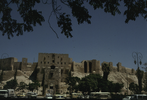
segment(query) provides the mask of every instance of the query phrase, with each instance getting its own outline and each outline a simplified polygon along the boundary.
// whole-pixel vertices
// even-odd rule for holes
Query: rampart
[[[115,67],[112,62],[106,62],[99,63],[101,62],[95,59],[91,60],[84,60],[80,63],[75,62],[70,58],[69,58],[67,54],[58,54],[50,53],[52,54],[44,53],[39,53],[38,60],[38,62],[32,64],[27,62],[28,59],[26,58],[22,58],[22,62],[16,62],[18,61],[17,59],[12,57],[7,59],[0,59],[0,69],[5,68],[3,80],[7,80],[13,77],[14,77],[15,69],[18,69],[17,76],[21,76],[22,75],[26,77],[31,76],[35,78],[41,83],[44,77],[44,83],[46,87],[47,85],[47,89],[53,89],[57,88],[58,92],[68,92],[66,90],[67,86],[65,84],[65,79],[67,75],[69,70],[71,70],[74,77],[75,76],[81,78],[86,76],[90,74],[90,73],[94,73],[99,74],[103,76],[102,65],[105,63],[110,67],[110,73],[108,77],[108,79],[112,81],[117,82],[125,83],[125,85],[124,89],[126,89],[128,84],[131,82],[133,82],[137,83],[137,79],[135,73],[137,72],[133,69],[132,69],[122,66],[123,65],[119,62],[118,62]],[[34,70],[34,68],[36,70],[36,74]],[[45,74],[42,73],[46,72],[45,73]],[[62,84],[61,86],[59,85]],[[1,74],[1,70],[0,72]],[[32,73],[33,71],[33,75]]]
[[[33,63],[28,63],[27,60],[27,58],[22,58],[22,62],[16,62],[18,61],[17,58],[11,57],[10,58],[0,59],[0,70],[2,70],[2,69],[6,71],[12,71],[16,69],[23,71],[34,71],[34,68],[39,64],[37,62],[32,64]]]
[[[84,73],[93,73],[93,72],[97,73],[101,75],[103,71],[102,70],[102,64],[104,63],[108,64],[110,68],[110,72],[114,72],[127,73],[131,75],[135,75],[136,71],[133,69],[122,66],[120,62],[117,63],[116,66],[115,65],[114,67],[112,62],[105,62],[105,61],[101,63],[101,64],[100,66],[100,61],[94,60],[84,60],[80,63],[73,62],[72,66],[72,70],[73,72]]]

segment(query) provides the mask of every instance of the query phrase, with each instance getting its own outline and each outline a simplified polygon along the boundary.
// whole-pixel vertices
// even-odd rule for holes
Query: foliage
[[[45,81],[45,73],[43,73],[43,76],[41,86],[43,86],[43,96],[45,93],[45,88],[46,90],[44,79]]]
[[[136,75],[138,79],[139,89],[139,93],[141,93],[142,89],[142,81],[144,72],[143,71],[139,69],[139,66],[136,72]]]
[[[7,82],[6,81],[6,85],[4,85],[4,89],[15,89],[17,86],[18,85],[17,80],[13,79],[14,80],[11,80]]]
[[[139,93],[139,86],[133,82],[129,84],[129,89],[135,94]]]
[[[82,91],[82,92],[84,95],[86,91],[87,92],[89,93],[91,88],[89,83],[89,79],[87,78],[82,78],[79,84],[79,90]]]
[[[115,93],[120,92],[121,92],[121,90],[124,86],[124,84],[114,83],[113,84],[113,88],[114,86],[113,90]]]
[[[115,90],[114,91],[115,87],[115,86],[112,81],[108,81],[107,79],[107,85],[108,83],[107,88],[106,92],[107,91],[110,92],[114,92]]]
[[[79,89],[77,84],[76,83],[80,81],[80,78],[76,77],[72,77],[70,80],[69,84],[67,85],[69,85],[68,90],[72,89],[70,90],[74,91],[75,89],[75,92],[78,92]]]
[[[123,82],[122,84],[118,83],[114,83],[111,81],[110,81],[103,79],[102,88],[102,92],[113,92],[118,93],[116,92],[121,92],[121,90],[124,86]]]
[[[35,5],[36,3],[40,3],[40,0],[12,0],[8,1],[10,0],[2,0],[4,1],[0,1],[0,13],[2,13],[2,18],[0,19],[2,19],[0,23],[0,29],[3,33],[3,36],[6,32],[7,33],[9,40],[10,38],[10,34],[13,38],[13,33],[17,33],[17,37],[18,36],[23,34],[23,30],[26,31],[33,31],[33,29],[32,25],[35,26],[36,24],[37,23],[41,25],[41,22],[44,21],[44,17],[41,14],[41,12],[36,10],[32,9]],[[12,19],[11,14],[12,8],[10,8],[9,4],[16,4],[18,8],[17,9],[17,10],[22,18],[23,19],[23,23],[18,23],[16,19]]]
[[[104,92],[110,92],[114,91],[114,86],[112,81],[109,81],[103,78],[102,77],[101,86],[101,91]]]
[[[146,9],[147,7],[145,6],[146,2],[145,0],[120,0],[59,0],[51,0],[49,4],[51,4],[52,8],[48,21],[51,29],[56,33],[51,26],[49,20],[53,12],[57,20],[58,27],[62,28],[61,29],[61,33],[65,33],[64,34],[68,39],[68,37],[72,37],[71,30],[72,32],[72,22],[70,16],[70,14],[66,14],[66,12],[58,12],[60,11],[62,7],[56,2],[60,2],[71,9],[72,16],[76,18],[79,25],[85,22],[87,22],[89,25],[91,22],[90,20],[91,16],[89,14],[88,7],[87,9],[84,5],[87,3],[93,7],[94,9],[95,10],[100,8],[104,10],[104,12],[109,13],[111,13],[114,17],[116,13],[120,14],[121,13],[118,7],[122,4],[124,3],[124,7],[126,7],[126,9],[124,12],[124,14],[126,17],[125,23],[128,23],[130,19],[135,21],[138,16],[140,15],[144,18],[146,19],[147,17],[147,13]],[[2,16],[1,15],[0,27],[0,31],[2,31],[2,35],[4,35],[7,33],[9,40],[11,35],[13,38],[14,33],[17,33],[17,36],[22,35],[24,30],[24,32],[29,31],[27,32],[33,31],[33,26],[36,26],[36,24],[42,25],[42,21],[43,23],[45,20],[43,15],[42,17],[42,11],[39,11],[33,8],[36,4],[41,4],[41,0],[1,0],[0,3],[0,12]],[[13,19],[11,16],[12,7],[11,4],[16,5],[17,9],[17,11],[19,14],[23,21],[24,22],[18,22],[17,19]],[[43,5],[44,4],[48,4],[48,0],[45,2],[42,0]],[[123,3],[120,2],[122,1]]]
[[[40,88],[40,83],[38,81],[34,81],[34,83],[29,83],[29,85],[28,89],[31,91],[33,91],[35,88],[37,91],[39,86]]]
[[[106,63],[102,63],[102,67],[103,75],[103,79],[107,80],[108,76],[110,72],[110,66]]]
[[[21,83],[19,84],[17,90],[22,90],[27,88],[27,84],[23,82],[19,82]]]
[[[104,83],[102,82],[104,82],[102,78],[99,74],[91,74],[87,76],[86,76],[83,78],[81,80],[79,84],[79,90],[82,91],[83,94],[87,92],[88,92],[89,95],[90,91],[95,91],[99,92],[102,88],[103,90],[103,87]]]
[[[16,80],[17,72],[17,67],[14,74],[14,80]]]
[[[146,67],[143,67],[145,70],[144,76],[145,74],[144,78],[144,82],[143,80],[144,83],[144,87],[143,89],[146,93],[147,92],[147,63],[144,64]]]
[[[83,78],[81,80],[79,84],[79,90],[83,92],[81,93],[85,94],[87,91],[88,93],[88,94],[92,91],[99,92],[101,90],[103,92],[120,92],[121,90],[124,86],[123,84],[115,83],[114,83],[111,81],[106,80],[102,78],[103,77],[98,74],[91,74],[87,76],[86,76]]]
[[[144,83],[144,87],[143,89],[146,93],[147,91],[147,72],[145,72],[145,76]]]
[[[111,99],[115,100],[113,99],[118,100],[123,100],[121,99],[126,97],[126,95],[120,94],[113,94],[112,92],[111,97]]]
[[[80,78],[76,77],[73,77],[71,73],[71,70],[70,72],[69,70],[68,75],[65,79],[66,84],[68,84],[70,86],[66,89],[70,90],[70,94],[75,90],[76,93],[79,89],[78,85],[76,83],[78,82],[79,84]]]
[[[0,76],[0,84],[3,80],[3,69]]]

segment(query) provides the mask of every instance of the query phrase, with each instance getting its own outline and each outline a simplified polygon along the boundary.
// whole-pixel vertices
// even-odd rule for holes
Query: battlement
[[[80,63],[73,62],[72,68],[73,70],[72,71],[84,73],[93,73],[94,72],[98,74],[102,75],[103,70],[102,72],[102,66],[104,63],[108,64],[110,68],[110,72],[114,72],[127,73],[131,75],[133,75],[137,72],[133,69],[122,66],[123,65],[119,62],[115,65],[117,66],[113,66],[113,63],[111,62],[105,62],[105,61],[101,63],[101,64],[100,66],[100,61],[94,60],[84,60]]]
[[[74,77],[75,76],[81,78],[86,76],[90,74],[91,73],[99,74],[102,76],[103,76],[102,65],[105,63],[110,67],[110,72],[108,78],[110,80],[116,82],[120,82],[125,83],[125,89],[127,86],[127,81],[128,83],[132,82],[136,82],[137,84],[137,79],[135,73],[137,72],[133,69],[122,66],[122,65],[119,61],[114,67],[113,62],[102,62],[101,64],[100,61],[95,59],[89,60],[84,60],[79,63],[72,61],[72,58],[69,58],[67,54],[45,53],[39,53],[38,56],[38,62],[32,64],[27,62],[29,60],[26,58],[22,58],[22,62],[18,62],[17,58],[11,57],[13,58],[0,59],[0,70],[2,67],[7,69],[6,70],[4,73],[7,76],[3,78],[6,80],[10,78],[11,75],[15,73],[15,69],[18,69],[18,75],[23,75],[27,73],[28,72],[29,73],[28,76],[30,76],[30,72],[33,72],[32,77],[37,78],[37,80],[41,83],[44,77],[44,83],[47,88],[46,90],[49,89],[54,89],[54,91],[58,91],[60,93],[67,92],[66,88],[68,88],[62,84],[60,87],[60,83],[63,83],[65,82],[65,78],[67,77],[67,73],[71,70]],[[6,72],[10,70],[10,71],[12,73]],[[36,73],[35,70],[34,70],[36,67]]]

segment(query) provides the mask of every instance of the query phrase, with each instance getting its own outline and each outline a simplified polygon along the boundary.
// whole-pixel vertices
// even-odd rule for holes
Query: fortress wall
[[[102,70],[102,66],[100,66],[100,61],[98,61],[96,62],[97,66],[96,67],[96,71],[98,71],[98,73],[96,73],[102,75],[103,71]]]
[[[109,71],[116,72],[117,72],[117,68],[118,67],[114,66],[113,65],[112,70]]]
[[[130,68],[126,68],[126,73],[130,74],[135,75],[136,71],[135,70]]]
[[[18,62],[18,59],[16,58],[14,58],[14,62]]]
[[[132,74],[134,74],[135,76],[136,70],[134,69],[132,69]]]
[[[84,68],[82,67],[82,63],[79,63],[73,62],[73,71],[75,72],[79,72],[83,73]]]
[[[110,70],[111,72],[113,69],[113,62],[109,62]]]
[[[11,56],[10,58],[2,59],[0,59],[0,71],[3,67],[3,70],[12,70],[13,60],[13,58]]]
[[[17,69],[21,70],[21,62],[14,62],[13,69],[14,71],[17,67]]]
[[[31,71],[34,71],[35,67],[39,66],[38,65],[37,61],[36,63],[33,63],[31,67]]]
[[[113,71],[113,63],[111,62],[107,62],[103,61],[105,62],[101,63],[101,67],[100,67],[102,71],[102,65],[105,63],[109,65],[110,69],[110,71]]]
[[[123,73],[133,74],[133,75],[137,72],[133,69],[122,66],[117,66],[117,71]]]
[[[118,72],[126,73],[126,68],[123,66],[118,66],[117,68]]]
[[[11,71],[4,71],[3,74],[3,81],[5,81],[13,77],[14,77],[15,71],[15,70]],[[21,70],[17,70],[17,76],[19,76],[24,75],[19,71]]]
[[[69,58],[69,62],[71,65],[72,62],[72,58]]]
[[[110,68],[110,71],[115,72],[127,73],[131,75],[135,75],[136,71],[133,69],[122,66],[116,66],[118,67],[114,66],[113,66],[111,70]]]
[[[39,64],[37,63],[32,63],[34,64],[28,63],[24,66],[23,64],[23,68],[20,70],[25,71],[34,71],[35,67]]]
[[[41,72],[43,68],[40,68],[40,66],[38,66],[37,69],[39,72],[37,74],[37,80],[42,83],[43,75]]]
[[[93,72],[95,71],[97,74],[101,72],[100,61],[98,61],[94,59],[90,61],[89,60],[88,72],[94,73]]]
[[[126,68],[126,73],[131,74],[132,74],[132,69],[128,68]]]

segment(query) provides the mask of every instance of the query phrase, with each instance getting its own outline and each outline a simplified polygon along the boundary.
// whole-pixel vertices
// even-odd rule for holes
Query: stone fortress
[[[37,80],[41,83],[42,83],[44,78],[44,84],[46,88],[46,93],[51,91],[47,91],[49,90],[53,90],[55,94],[56,92],[63,94],[70,91],[67,90],[68,85],[66,85],[65,80],[66,76],[67,78],[67,74],[71,69],[73,77],[74,76],[76,76],[80,78],[85,77],[85,76],[91,74],[89,73],[94,73],[99,74],[103,76],[102,65],[101,67],[100,61],[94,59],[92,60],[84,60],[80,63],[78,63],[71,60],[73,59],[68,57],[70,56],[67,54],[46,53],[45,53],[39,53],[38,56],[38,62],[32,63],[34,64],[30,63],[27,62],[27,58],[22,58],[22,62],[18,62],[17,58],[12,57],[3,59],[0,59],[0,71],[3,68],[5,75],[6,76],[2,79],[5,81],[14,76],[12,75],[8,75],[8,72],[13,71],[13,74],[17,68],[20,72],[26,72],[30,71],[32,74],[35,69],[35,67],[38,71],[37,76]],[[113,63],[111,62],[102,62],[109,64],[110,68],[110,73],[108,77],[108,80],[115,82],[122,83],[124,83],[124,88],[122,89],[123,93],[126,92],[131,93],[128,88],[129,84],[129,83],[133,82],[137,84],[138,84],[138,81],[136,75],[135,76],[136,71],[133,69],[127,68],[123,66],[122,66],[120,62],[118,62],[117,66],[113,66]],[[44,87],[40,87],[42,91],[43,88]],[[28,74],[28,76],[31,76],[31,74]]]

